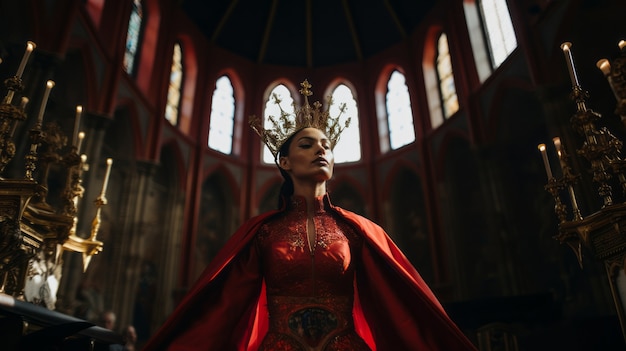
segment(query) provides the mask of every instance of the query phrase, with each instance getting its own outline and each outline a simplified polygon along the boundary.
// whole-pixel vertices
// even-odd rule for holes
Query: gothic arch
[[[121,98],[118,102],[115,112],[115,120],[125,124],[125,127],[119,129],[120,133],[129,134],[128,140],[132,143],[132,153],[125,153],[130,156],[131,154],[133,158],[141,159],[149,152],[145,148],[145,139],[142,130],[141,123],[139,119],[139,111],[136,105],[136,102],[129,98]],[[123,117],[118,115],[123,112]]]
[[[96,27],[99,27],[102,16],[105,0],[86,0],[85,3],[86,10],[93,22]]]
[[[212,81],[211,89],[207,89],[206,97],[207,105],[204,107],[206,112],[202,114],[203,120],[198,124],[202,126],[202,134],[199,138],[202,145],[208,145],[208,137],[210,125],[210,118],[212,111],[212,95],[218,78],[226,75],[232,84],[235,108],[234,114],[233,127],[232,154],[239,155],[242,153],[243,137],[248,132],[247,127],[247,123],[245,115],[246,96],[244,86],[241,78],[236,70],[232,68],[224,68],[218,72]]]
[[[82,79],[77,78],[81,76],[74,73],[60,73],[64,75],[72,76],[70,82],[74,83],[79,80],[81,84],[80,89],[75,88],[67,90],[73,92],[67,96],[69,101],[75,100],[76,104],[82,104],[85,111],[92,110],[99,110],[101,102],[98,98],[100,95],[98,92],[103,82],[103,77],[99,77],[97,72],[96,65],[92,50],[89,46],[88,42],[80,40],[72,42],[65,57],[74,56],[74,59],[69,58],[64,61],[69,67],[73,68],[82,66]],[[84,94],[80,99],[76,99],[74,94]]]
[[[238,181],[232,171],[228,168],[222,163],[217,163],[212,166],[204,170],[203,182],[206,182],[208,178],[217,176],[218,174],[223,186],[227,189],[228,193],[232,195],[232,204],[238,207],[239,203],[239,198],[238,194],[239,190],[239,185]]]
[[[454,137],[450,136],[437,162],[442,166],[439,184],[443,185],[437,195],[440,208],[442,229],[445,234],[442,238],[442,251],[448,255],[442,258],[442,262],[446,262],[453,270],[445,273],[450,273],[457,279],[455,283],[468,291],[459,291],[460,295],[477,296],[489,289],[499,289],[498,282],[490,280],[491,272],[498,269],[497,263],[492,261],[497,257],[490,252],[485,251],[489,246],[491,234],[486,215],[490,210],[490,202],[485,198],[484,179],[480,165],[477,159],[476,148],[472,146],[466,135],[458,135]],[[467,279],[471,276],[482,279]]]
[[[327,86],[324,91],[323,100],[324,98],[324,104],[327,96],[331,96],[333,91],[338,85],[343,84],[347,86],[351,91],[355,100],[357,101],[357,106],[360,106],[359,101],[359,92],[356,86],[352,82],[352,81],[347,78],[343,76],[336,76],[331,80]],[[321,98],[319,102],[322,102]]]
[[[150,91],[150,86],[153,82],[153,77],[155,61],[159,55],[157,55],[157,45],[159,40],[159,36],[161,23],[161,6],[158,0],[143,0],[146,10],[147,15],[142,33],[140,53],[138,53],[140,62],[137,66],[137,84],[141,87],[143,91]]]
[[[188,178],[186,177],[187,169],[186,165],[183,161],[188,158],[185,156],[178,140],[171,139],[167,141],[163,144],[161,148],[160,155],[161,160],[165,157],[161,154],[165,151],[169,152],[169,157],[172,161],[172,164],[168,165],[168,169],[176,174],[176,182],[171,185],[177,187],[180,191],[184,191],[186,188]]]
[[[492,217],[498,219],[492,221],[493,231],[508,244],[501,249],[507,253],[502,259],[502,266],[510,266],[512,261],[523,260],[526,252],[540,252],[536,259],[519,268],[512,274],[508,273],[509,279],[504,287],[511,290],[532,290],[537,281],[529,278],[538,270],[543,270],[545,276],[551,276],[554,280],[576,271],[576,265],[556,267],[550,263],[561,259],[559,249],[552,237],[554,233],[549,232],[547,222],[557,227],[553,201],[549,193],[545,190],[546,176],[537,147],[539,143],[551,144],[551,136],[545,126],[546,120],[551,116],[545,116],[545,107],[528,81],[518,79],[509,79],[501,83],[488,110],[488,129],[485,134],[489,143],[483,147],[481,158],[484,162],[486,171],[485,176],[489,182],[494,204]],[[561,176],[556,166],[554,176]],[[568,150],[571,155],[575,150]],[[562,140],[565,146],[567,140]]]
[[[347,175],[343,175],[335,178],[330,181],[329,187],[329,191],[332,203],[336,205],[366,217],[368,214],[368,210],[365,205],[367,202],[364,196],[366,192],[360,184],[360,182],[352,177]]]
[[[470,141],[468,132],[464,130],[460,129],[449,129],[442,138],[433,156],[434,173],[436,178],[439,179],[445,176],[445,168],[446,156],[448,153],[452,143],[460,139],[466,141],[470,146]]]
[[[301,95],[298,90],[300,90],[299,85],[294,84],[292,81],[286,78],[277,78],[266,85],[263,95],[262,106],[264,106],[265,102],[272,98],[270,95],[272,91],[276,86],[281,84],[285,85],[290,92],[295,103],[299,106],[301,106],[303,100]],[[261,112],[263,114],[263,108]]]
[[[540,125],[545,126],[545,118],[532,83],[525,79],[517,78],[510,78],[501,82],[495,90],[495,94],[488,107],[486,129],[486,142],[492,142],[498,138],[500,129],[509,122],[515,130],[508,131],[507,136],[516,138],[525,134],[525,129],[534,127]],[[534,114],[528,111],[531,106],[535,108]]]
[[[257,213],[262,213],[269,210],[273,210],[277,209],[278,201],[279,197],[280,189],[283,179],[280,175],[276,175],[271,177],[264,182],[259,188],[257,200],[259,202],[252,208],[257,208],[259,212]]]
[[[436,244],[430,230],[430,219],[429,212],[426,206],[426,195],[424,189],[424,183],[414,165],[408,162],[403,162],[395,164],[385,183],[388,188],[384,193],[389,195],[384,201],[387,221],[386,225],[391,236],[407,257],[420,272],[424,279],[430,283],[434,283],[437,278],[438,268],[435,263],[436,251]]]
[[[219,250],[232,234],[235,226],[237,217],[236,202],[237,197],[230,186],[232,181],[232,177],[227,170],[222,167],[218,167],[205,178],[202,184],[201,189],[197,230],[191,259],[192,261],[192,280],[198,277],[205,267],[213,258]]]
[[[383,154],[391,151],[390,142],[390,134],[388,122],[388,113],[386,105],[387,99],[386,95],[387,91],[387,84],[394,70],[400,72],[406,79],[410,79],[407,75],[406,71],[401,65],[394,63],[386,63],[377,76],[374,88],[374,95],[375,113],[374,118],[376,119],[378,128],[376,130],[377,136],[379,140],[378,152]],[[416,97],[414,92],[408,83],[407,88],[409,96],[409,100],[411,105],[411,119],[416,138],[420,134],[415,128],[419,125],[415,123],[416,109],[416,101],[420,101]]]

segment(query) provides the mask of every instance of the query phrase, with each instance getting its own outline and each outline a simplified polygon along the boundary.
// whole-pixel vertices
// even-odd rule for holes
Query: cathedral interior
[[[83,325],[67,333],[97,338],[102,312],[111,311],[116,315],[115,335],[133,324],[140,346],[159,328],[219,249],[244,220],[275,207],[282,179],[273,162],[264,159],[264,147],[247,123],[250,116],[267,116],[272,93],[301,103],[300,85],[305,79],[312,84],[312,101],[347,100],[352,133],[338,149],[349,151],[337,161],[328,191],[335,204],[380,223],[417,269],[461,329],[480,350],[624,350],[626,334],[626,264],[625,178],[621,150],[626,131],[626,7],[624,0],[303,0],[296,1],[222,0],[88,0],[18,1],[0,0],[0,76],[4,82],[0,110],[0,306],[4,337],[20,343],[6,328],[19,319],[22,338],[68,320]]]

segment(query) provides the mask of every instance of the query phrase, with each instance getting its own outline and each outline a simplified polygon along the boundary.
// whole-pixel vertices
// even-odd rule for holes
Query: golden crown
[[[265,129],[263,119],[251,115],[249,123],[252,128],[257,133],[276,159],[280,149],[287,140],[297,132],[305,128],[310,127],[316,128],[324,132],[331,144],[331,148],[334,148],[339,138],[342,131],[349,126],[351,118],[347,118],[343,127],[340,123],[340,118],[346,109],[346,103],[341,104],[339,108],[339,115],[335,117],[330,116],[329,110],[333,103],[332,97],[327,97],[327,108],[322,111],[322,104],[318,101],[314,102],[312,108],[309,104],[308,97],[312,95],[311,84],[306,80],[300,84],[302,88],[298,91],[304,96],[304,103],[302,107],[298,109],[294,100],[294,113],[292,114],[283,110],[280,104],[282,100],[275,94],[271,95],[275,104],[277,104],[280,110],[280,117],[269,116],[268,118],[272,125],[272,129]]]

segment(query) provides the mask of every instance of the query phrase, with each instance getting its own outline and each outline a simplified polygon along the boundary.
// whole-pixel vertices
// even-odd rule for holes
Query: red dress
[[[181,351],[212,350],[324,350],[376,350],[380,351],[415,350],[451,351],[476,350],[474,346],[450,319],[434,295],[408,260],[379,226],[365,218],[332,205],[325,196],[318,199],[315,218],[316,238],[313,248],[309,246],[306,231],[306,214],[300,201],[286,210],[270,212],[247,221],[228,241],[173,313],[145,346],[144,351],[160,350]]]
[[[336,218],[332,212],[326,211],[321,197],[315,204],[314,214],[315,240],[310,244],[307,235],[307,206],[303,198],[293,198],[290,210],[262,225],[256,239],[257,249],[261,258],[266,286],[269,317],[269,330],[262,343],[260,350],[275,351],[326,351],[343,350],[366,351],[370,349],[354,328],[352,312],[354,300],[355,261],[352,257],[359,254],[362,240],[347,223]]]

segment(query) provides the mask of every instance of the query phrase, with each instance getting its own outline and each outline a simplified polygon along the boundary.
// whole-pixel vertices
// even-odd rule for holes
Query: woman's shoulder
[[[249,218],[242,223],[239,227],[237,231],[239,232],[244,231],[248,231],[256,227],[261,225],[266,222],[272,217],[276,215],[280,211],[269,211],[259,214],[255,215]]]
[[[251,217],[245,221],[240,227],[241,229],[254,227],[262,225],[268,223],[285,212],[281,210],[269,210],[271,211],[264,212]]]
[[[361,226],[381,228],[380,226],[368,218],[364,216],[338,206],[333,206],[333,210],[344,218]]]

